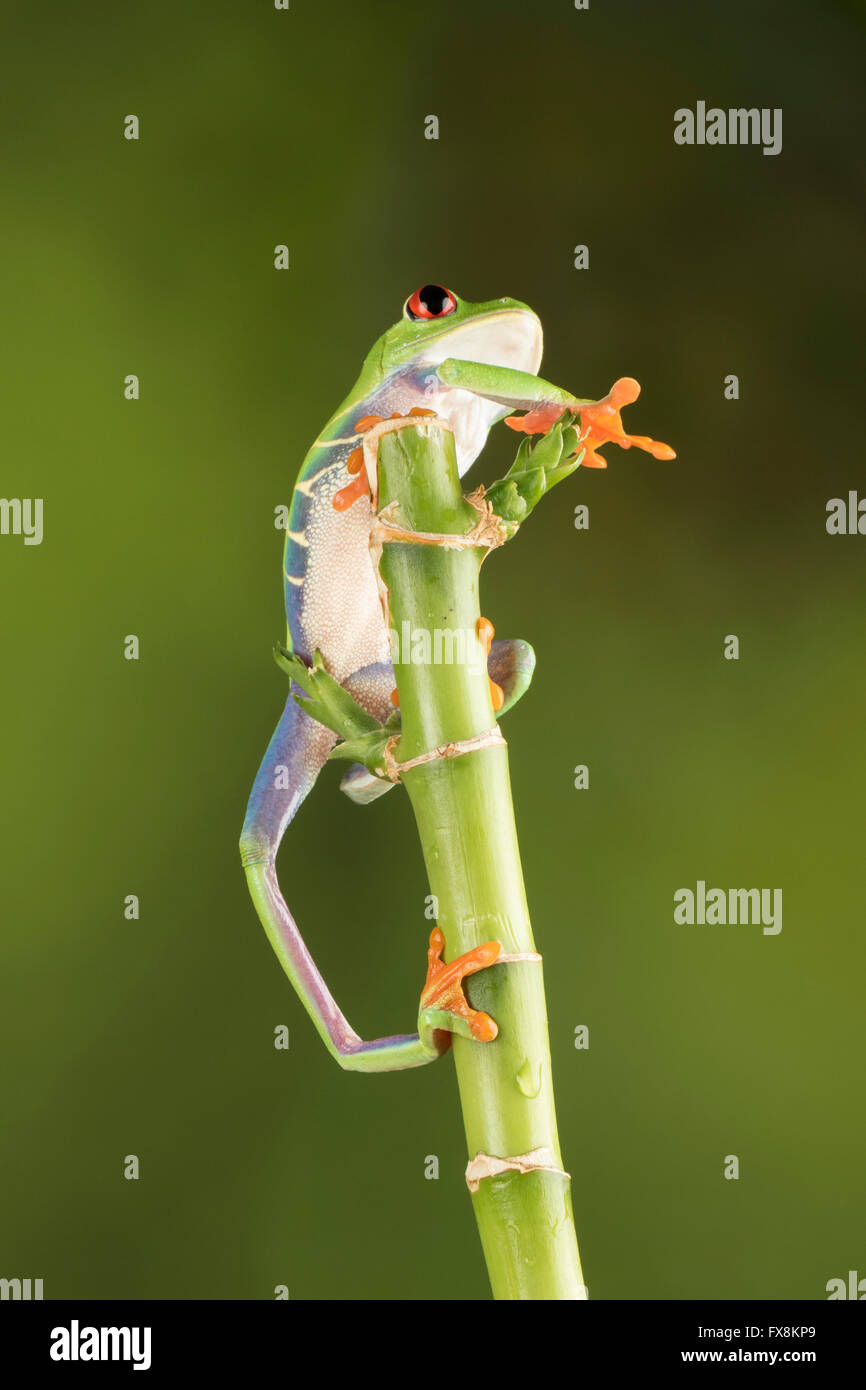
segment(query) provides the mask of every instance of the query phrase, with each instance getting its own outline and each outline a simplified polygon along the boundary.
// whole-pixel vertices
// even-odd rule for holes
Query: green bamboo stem
[[[436,760],[406,771],[402,776],[414,811],[448,960],[494,938],[506,953],[534,952],[513,813],[506,746],[496,745],[454,758]],[[513,1158],[540,1148],[551,1150],[553,1168],[562,1168],[554,1104],[542,967],[538,962],[496,964],[474,976],[466,989],[472,1006],[487,1012],[498,1022],[499,1036],[490,1044],[455,1036],[453,1048],[469,1153]],[[567,1177],[557,1172],[531,1171],[483,1178],[472,1200],[495,1299],[575,1299],[585,1297]],[[379,447],[379,507],[397,503],[388,519],[411,531],[465,535],[478,518],[462,496],[452,435],[432,420],[382,436]],[[478,580],[483,551],[388,541],[379,568],[388,587],[392,627],[401,635],[406,621],[412,631],[459,630],[474,635],[480,613]],[[444,744],[480,735],[496,725],[484,662],[441,664],[396,660],[394,664],[403,726],[396,757],[403,762]]]

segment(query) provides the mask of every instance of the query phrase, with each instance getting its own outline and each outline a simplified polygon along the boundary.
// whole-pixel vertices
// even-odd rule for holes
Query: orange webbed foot
[[[621,408],[637,400],[641,389],[636,379],[625,377],[615,382],[608,394],[598,402],[580,408],[581,434],[588,430],[583,440],[586,451],[583,462],[584,467],[607,467],[606,461],[597,453],[597,449],[608,442],[613,442],[626,449],[635,446],[649,453],[657,459],[672,459],[676,457],[675,452],[670,446],[654,440],[647,436],[630,435],[625,431],[621,418]]]
[[[635,446],[649,453],[655,458],[668,460],[676,457],[675,451],[666,444],[656,441],[647,436],[630,435],[625,431],[621,418],[621,409],[637,400],[641,389],[639,383],[633,378],[624,377],[616,381],[606,396],[599,400],[575,407],[580,417],[581,441],[585,450],[582,467],[605,468],[608,462],[596,451],[610,441],[625,449]],[[547,432],[565,410],[560,405],[545,405],[529,411],[523,417],[507,417],[506,422],[512,429],[531,434]]]
[[[463,982],[465,978],[493,964],[501,952],[500,942],[487,941],[447,964],[440,959],[445,945],[443,932],[437,927],[432,930],[429,940],[427,977],[420,999],[420,1018],[427,1028],[448,1033],[458,1033],[486,1043],[493,1040],[498,1036],[498,1026],[488,1014],[471,1008],[463,991]]]

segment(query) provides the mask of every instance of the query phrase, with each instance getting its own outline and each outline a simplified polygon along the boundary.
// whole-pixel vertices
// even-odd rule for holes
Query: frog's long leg
[[[369,1042],[358,1037],[333,998],[310,953],[282,895],[276,872],[276,854],[285,830],[314,783],[335,741],[335,736],[300,709],[290,694],[253,786],[241,838],[241,856],[253,902],[273,948],[331,1055],[347,1070],[384,1071],[420,1066],[435,1059],[447,1048],[452,1021],[455,1030],[465,1031],[465,1017],[450,995],[437,1005],[437,981],[431,981],[429,967],[419,1018],[420,1033],[379,1038]],[[498,951],[497,943],[487,943],[449,965],[450,986],[465,975],[490,964]]]
[[[507,712],[524,694],[531,681],[535,665],[535,655],[531,645],[519,639],[492,641],[488,662],[488,673],[491,680],[501,688],[505,701],[497,712],[498,716]],[[354,763],[350,767],[340,782],[340,788],[355,804],[366,805],[388,792],[396,784],[374,775],[362,764]]]

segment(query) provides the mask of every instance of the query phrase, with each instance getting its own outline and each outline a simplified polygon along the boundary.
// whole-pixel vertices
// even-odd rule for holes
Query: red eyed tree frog
[[[529,433],[546,431],[568,408],[579,411],[585,466],[607,466],[594,450],[608,440],[647,449],[658,457],[674,457],[667,446],[624,433],[618,409],[637,395],[637,383],[626,377],[601,402],[584,401],[538,377],[543,329],[535,312],[510,297],[472,304],[439,285],[424,285],[405,302],[401,319],[372,346],[353,389],[322,430],[302,462],[292,499],[284,553],[284,583],[289,649],[308,663],[320,652],[327,670],[368,713],[384,723],[393,712],[394,678],[387,630],[370,552],[370,533],[375,520],[360,443],[365,430],[384,418],[434,412],[453,432],[461,477],[479,455],[492,425],[513,409],[528,412],[507,422]],[[495,1037],[497,1027],[487,1015],[472,1010],[462,993],[462,979],[495,961],[499,944],[488,942],[445,966],[441,933],[432,935],[416,1033],[364,1041],[356,1034],[333,999],[306,946],[282,894],[276,874],[276,856],[282,837],[335,745],[337,736],[298,707],[292,688],[255,780],[241,837],[241,855],[252,898],[274,950],[330,1053],[346,1069],[371,1072],[419,1066],[441,1055],[454,1031],[484,1041]],[[530,684],[535,655],[525,642],[492,642],[487,663],[491,681],[501,689],[500,711],[508,709]],[[367,802],[391,786],[356,764],[343,780],[343,789],[357,802]]]

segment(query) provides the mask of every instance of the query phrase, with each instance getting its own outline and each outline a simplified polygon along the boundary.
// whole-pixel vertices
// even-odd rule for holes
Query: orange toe
[[[532,409],[522,416],[509,416],[505,418],[505,424],[515,431],[531,434],[540,433],[546,433],[559,418],[567,407],[560,405],[543,405]]]
[[[658,459],[671,459],[676,457],[674,450],[667,445],[645,436],[630,435],[625,431],[621,417],[621,411],[624,406],[633,403],[640,395],[640,385],[635,379],[626,377],[615,382],[607,396],[596,402],[580,408],[582,441],[586,450],[583,466],[604,467],[606,463],[597,452],[598,448],[611,441],[623,448],[638,447]]]
[[[427,978],[421,996],[421,1009],[432,1008],[453,1014],[467,1023],[473,1036],[480,1041],[493,1041],[498,1034],[498,1028],[494,1020],[486,1013],[472,1009],[463,992],[463,979],[494,963],[501,951],[500,943],[493,941],[484,943],[447,964],[440,959],[445,945],[444,937],[438,926],[432,930],[429,941]]]
[[[476,621],[476,634],[484,649],[485,658],[489,659],[490,651],[495,631],[492,623],[486,618],[482,616]],[[504,692],[498,684],[488,677],[490,697],[494,712],[501,710],[504,704]]]

